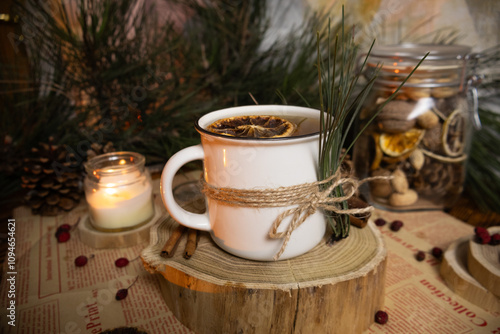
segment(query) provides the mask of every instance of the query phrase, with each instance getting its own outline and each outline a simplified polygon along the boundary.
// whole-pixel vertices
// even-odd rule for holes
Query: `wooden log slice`
[[[498,297],[500,297],[500,245],[493,246],[487,244],[483,245],[478,243],[472,239],[469,241],[468,264],[469,271],[475,279],[491,292]],[[500,233],[500,226],[488,228],[489,234]]]
[[[444,254],[440,269],[440,273],[444,280],[452,291],[463,298],[476,305],[491,312],[500,312],[500,299],[491,293],[474,278],[469,272],[467,267],[469,242],[472,236],[458,239],[450,245]]]
[[[386,249],[381,235],[372,222],[364,229],[352,228],[349,237],[331,246],[323,242],[308,253],[292,259],[273,262],[260,262],[248,260],[229,255],[214,244],[207,233],[201,233],[196,252],[188,261],[182,257],[186,236],[182,238],[176,252],[172,258],[162,258],[159,253],[177,224],[169,217],[152,227],[149,246],[140,255],[148,272],[161,274],[162,294],[169,308],[181,323],[197,333],[343,333],[361,333],[373,323],[376,311],[383,308],[386,261]]]

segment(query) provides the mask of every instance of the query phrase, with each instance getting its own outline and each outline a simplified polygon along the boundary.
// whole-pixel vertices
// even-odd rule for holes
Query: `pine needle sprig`
[[[380,63],[369,74],[363,73],[375,42],[373,41],[368,51],[364,56],[364,61],[358,65],[358,46],[354,41],[354,33],[352,29],[346,33],[344,29],[344,13],[342,9],[342,27],[340,37],[337,33],[333,42],[331,40],[331,30],[327,27],[326,49],[328,50],[326,60],[321,51],[320,34],[317,32],[317,58],[316,63],[318,74],[320,114],[319,155],[319,179],[323,180],[337,173],[343,160],[361,134],[375,118],[387,103],[393,99],[402,87],[427,56],[426,54],[388,99],[380,105],[372,117],[351,142],[347,143],[347,135],[359,113],[363,104],[374,84],[381,69]],[[348,236],[350,228],[350,220],[348,215],[335,215],[331,212],[324,212],[326,217],[333,232],[335,239],[344,238]],[[344,195],[343,189],[339,185],[331,196],[339,197]],[[362,75],[366,75],[366,80],[360,88],[359,82]],[[348,209],[347,200],[340,204],[342,209]],[[323,186],[326,190],[328,184]],[[333,50],[329,49],[333,45]]]
[[[358,48],[355,44],[351,33],[346,34],[344,28],[344,14],[342,11],[342,23],[340,31],[340,37],[337,33],[333,42],[331,42],[330,22],[327,28],[327,56],[325,61],[321,51],[320,34],[317,33],[317,64],[319,91],[320,107],[319,165],[319,179],[325,179],[337,172],[341,159],[343,142],[345,141],[344,124],[352,111],[360,110],[351,107],[350,101],[360,74],[355,74]],[[349,217],[345,215],[334,217],[329,213],[325,213],[335,236],[343,238],[349,234]],[[343,188],[337,187],[334,196],[343,196]],[[347,202],[341,203],[342,209],[347,209]],[[356,115],[351,115],[351,121]],[[353,124],[349,120],[348,125]]]

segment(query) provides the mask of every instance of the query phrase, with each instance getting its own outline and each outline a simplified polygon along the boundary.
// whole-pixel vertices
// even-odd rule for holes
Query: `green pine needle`
[[[325,61],[321,47],[321,36],[317,32],[317,57],[316,64],[318,73],[320,110],[319,161],[319,176],[322,181],[336,173],[344,158],[361,134],[388,102],[392,100],[400,89],[427,56],[422,59],[410,73],[391,96],[378,109],[365,126],[350,143],[346,142],[348,133],[359,113],[363,104],[378,76],[380,69],[380,65],[372,72],[360,89],[356,89],[371,52],[374,42],[372,44],[359,68],[357,68],[358,55],[358,46],[355,42],[352,30],[346,33],[344,29],[344,13],[342,10],[341,36],[337,34],[333,41],[329,25],[327,29],[326,47],[328,56]],[[350,227],[349,215],[335,215],[331,212],[326,212],[325,215],[333,231],[334,238],[344,238],[348,236]],[[343,190],[339,185],[331,196],[339,197],[344,195]],[[341,209],[348,209],[347,201],[340,203]],[[344,154],[341,150],[346,147]],[[329,49],[333,44],[333,50]],[[324,185],[325,189],[330,185]]]

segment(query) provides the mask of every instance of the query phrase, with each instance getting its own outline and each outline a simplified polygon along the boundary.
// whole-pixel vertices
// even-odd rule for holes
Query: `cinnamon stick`
[[[182,225],[178,225],[177,227],[172,233],[162,249],[160,256],[165,257],[169,258],[173,256],[175,250],[186,227]]]
[[[194,229],[189,229],[188,231],[188,235],[184,253],[184,258],[189,259],[194,253],[196,249],[197,245],[197,241],[198,231]]]
[[[366,214],[350,215],[349,214],[351,224],[359,228],[363,228],[366,226],[369,219],[371,215],[371,213],[364,213]],[[348,205],[350,209],[356,208],[360,209],[365,208],[369,206],[370,205],[363,200],[357,197],[352,197],[348,199]]]
[[[352,215],[349,215],[350,219],[350,223],[354,226],[358,227],[359,228],[363,228],[367,226],[369,216],[360,218],[356,216]]]

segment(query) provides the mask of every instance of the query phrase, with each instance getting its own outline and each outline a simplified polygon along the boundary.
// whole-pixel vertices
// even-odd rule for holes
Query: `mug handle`
[[[173,179],[179,169],[187,163],[196,160],[204,160],[204,153],[202,145],[200,144],[194,146],[188,147],[174,154],[167,162],[163,170],[161,177],[160,190],[163,202],[170,215],[179,223],[187,227],[204,231],[211,231],[210,222],[208,216],[208,211],[202,214],[198,214],[187,211],[180,206],[175,200],[173,194]]]

